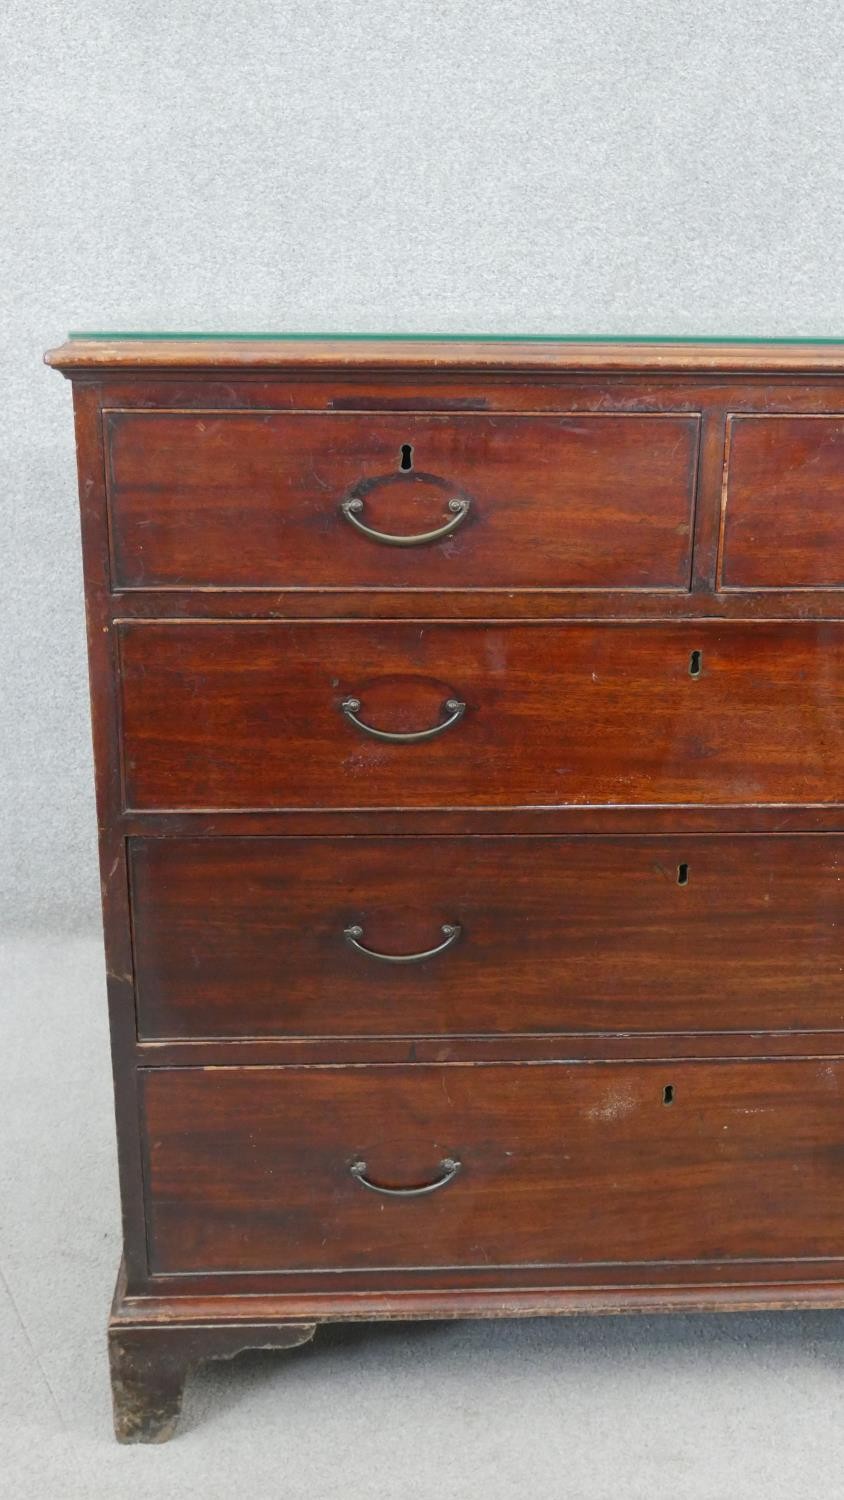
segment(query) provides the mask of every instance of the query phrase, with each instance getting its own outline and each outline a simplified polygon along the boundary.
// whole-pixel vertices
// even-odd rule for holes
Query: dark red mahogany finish
[[[615,1265],[837,1257],[844,1237],[844,1196],[840,1193],[842,1060],[662,1064],[423,1065],[334,1068],[144,1069],[142,1099],[149,1144],[148,1208],[152,1270],[164,1274],[370,1270],[418,1270],[423,1281],[442,1270]],[[428,1197],[378,1199],[361,1190],[348,1166],[361,1158],[374,1181],[402,1188],[435,1179],[443,1156],[461,1161],[454,1183]]]
[[[139,1032],[145,1039],[492,1035],[552,1033],[614,1032],[732,1032],[759,1028],[829,1030],[844,1028],[844,926],[840,923],[844,838],[828,835],[685,835],[653,837],[576,837],[139,838],[129,844]],[[459,924],[460,937],[450,949],[418,964],[390,965],[351,949],[343,934],[352,922],[364,926],[363,944],[390,955],[424,952],[440,942],[443,924]]]
[[[257,623],[180,621],[119,626],[125,804],[139,811],[338,808],[503,808],[666,803],[839,803],[844,795],[844,624],[821,623],[563,624]],[[431,741],[393,744],[372,738],[343,715],[342,706],[352,695],[360,700],[359,720],[386,732],[422,732],[442,723],[450,699],[466,705],[461,719]],[[829,681],[829,694],[819,703],[817,682]]]
[[[126,1442],[170,1436],[190,1365],[256,1344],[294,1347],[324,1321],[612,1310],[844,1305],[844,992],[842,980],[844,529],[844,346],[127,339],[74,341],[48,356],[74,383],[125,1253],[109,1330],[117,1433]]]
[[[107,414],[105,428],[115,575],[126,587],[391,587],[406,581],[417,586],[688,588],[699,422],[695,416],[437,415],[120,411]],[[389,534],[427,532],[449,520],[448,499],[468,500],[466,518],[439,546],[422,549],[380,547],[353,533],[339,503],[355,495],[365,500],[364,522]],[[614,541],[622,530],[628,540],[621,550]]]
[[[842,474],[844,470],[844,415],[824,417],[774,417],[733,415],[729,418],[723,504],[723,527],[720,578],[725,589],[844,587],[844,505],[842,501]]]

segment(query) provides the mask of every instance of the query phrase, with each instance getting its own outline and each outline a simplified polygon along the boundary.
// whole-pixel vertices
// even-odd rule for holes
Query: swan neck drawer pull
[[[461,1169],[461,1161],[447,1157],[439,1162],[443,1175],[432,1182],[417,1187],[401,1188],[393,1188],[377,1184],[366,1176],[367,1166],[365,1161],[359,1160],[352,1163],[350,1169],[351,1175],[364,1187],[372,1191],[383,1195],[407,1198],[420,1196],[432,1193],[446,1186],[454,1179]]]
[[[461,927],[457,924],[442,924],[441,931],[445,940],[433,948],[421,952],[396,955],[379,952],[362,945],[363,929],[360,925],[354,924],[344,929],[344,938],[354,949],[370,958],[386,963],[395,964],[410,964],[424,961],[442,953],[455,944],[461,934]]]
[[[443,706],[443,711],[447,716],[442,722],[428,729],[414,732],[402,733],[384,731],[367,724],[357,717],[362,705],[358,698],[350,697],[343,700],[340,706],[345,717],[361,731],[372,738],[393,743],[417,743],[433,739],[454,725],[464,716],[466,704],[455,699],[447,699]]]
[[[399,535],[381,532],[366,525],[360,518],[364,508],[364,501],[359,497],[354,497],[340,503],[340,511],[352,526],[361,534],[372,540],[385,545],[400,547],[411,547],[423,545],[441,540],[453,534],[465,519],[469,511],[471,502],[465,499],[452,498],[447,502],[447,509],[451,514],[451,518],[438,528],[424,533],[405,535]]]

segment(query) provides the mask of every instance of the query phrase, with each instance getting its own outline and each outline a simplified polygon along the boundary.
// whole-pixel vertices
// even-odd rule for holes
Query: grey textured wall
[[[97,919],[94,826],[69,388],[38,364],[42,350],[71,327],[844,334],[844,222],[842,186],[844,8],[835,0],[390,0],[5,0],[0,25],[0,164],[7,175],[0,240],[3,351],[0,399],[3,747],[2,901],[7,922],[78,926]]]

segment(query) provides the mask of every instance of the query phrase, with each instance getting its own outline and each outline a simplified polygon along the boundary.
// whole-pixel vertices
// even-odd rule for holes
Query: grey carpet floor
[[[817,1500],[844,1494],[844,1313],[573,1319],[326,1329],[309,1348],[288,1353],[254,1353],[201,1369],[189,1384],[181,1432],[165,1447],[120,1449],[112,1441],[103,1331],[119,1253],[119,1240],[102,958],[96,937],[16,939],[4,945],[0,989],[0,1493],[4,1500],[182,1500],[305,1500],[437,1500],[523,1497],[527,1500],[757,1500]]]

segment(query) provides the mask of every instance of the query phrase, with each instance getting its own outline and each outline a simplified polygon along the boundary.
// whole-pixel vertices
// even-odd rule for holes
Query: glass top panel
[[[841,343],[841,337],[784,336],[778,337],[722,335],[721,336],[667,335],[542,334],[434,333],[266,332],[231,331],[195,332],[100,330],[70,330],[68,337],[75,340],[211,341],[228,339],[242,341],[342,341],[526,343],[667,344],[767,344],[776,345],[807,344],[820,345]]]

